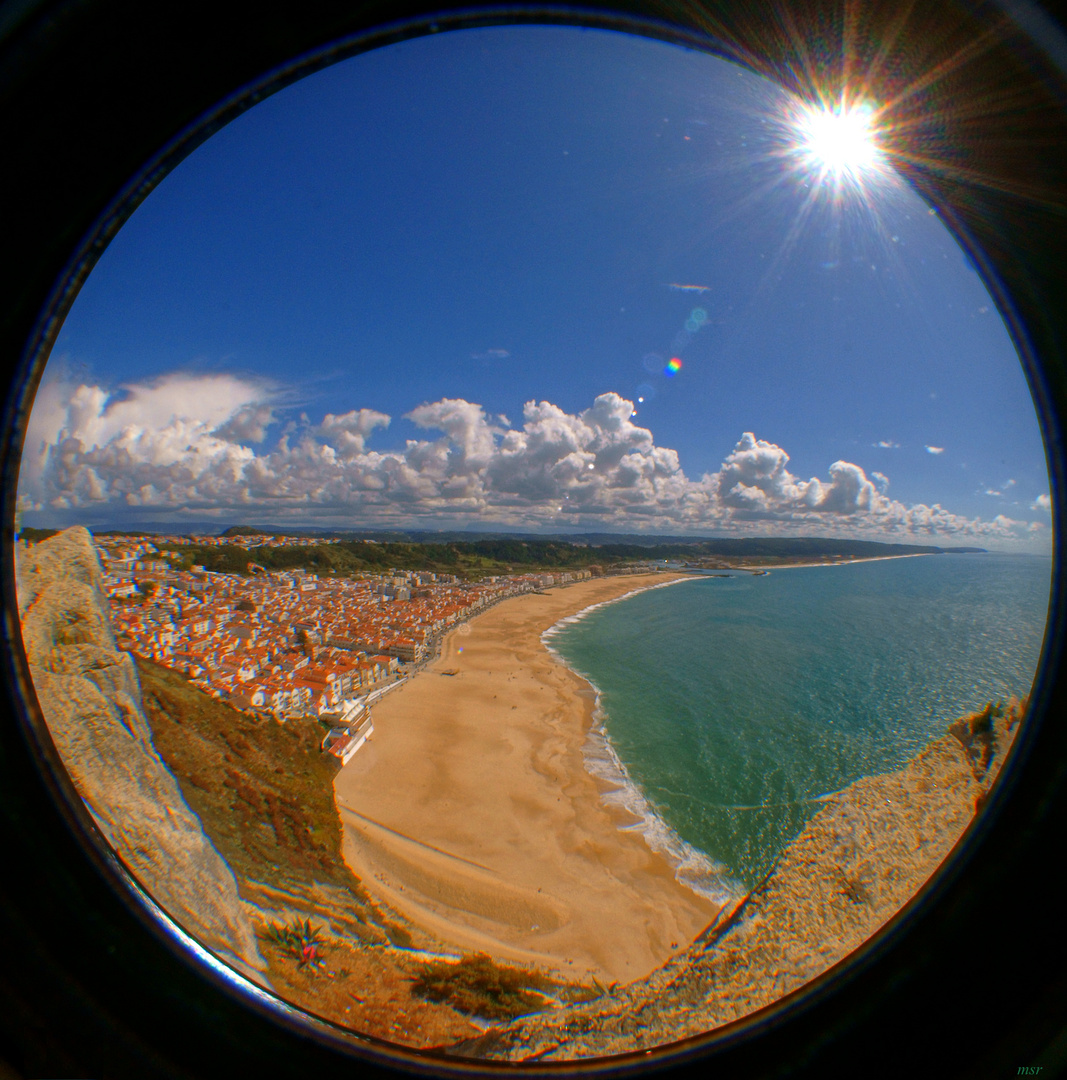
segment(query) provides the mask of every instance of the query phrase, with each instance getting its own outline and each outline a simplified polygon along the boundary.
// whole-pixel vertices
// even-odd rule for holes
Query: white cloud
[[[873,447],[893,449],[900,448],[900,444],[892,440],[885,439],[873,444]]]
[[[925,448],[927,452],[934,455],[938,455],[944,452],[944,448],[928,445],[926,445]]]
[[[1013,538],[1024,525],[1001,516],[991,522],[955,515],[936,504],[907,506],[886,496],[888,477],[843,460],[832,463],[823,477],[800,478],[789,471],[789,454],[780,446],[745,432],[716,472],[687,478],[673,449],[657,445],[651,431],[634,423],[633,403],[613,392],[600,395],[586,410],[573,414],[547,401],[525,403],[520,427],[464,399],[444,399],[415,406],[405,417],[427,435],[408,440],[401,449],[372,450],[374,435],[390,425],[390,416],[368,408],[286,423],[273,443],[265,438],[274,418],[271,387],[235,376],[173,375],[153,383],[125,386],[117,396],[100,386],[55,383],[41,390],[30,425],[19,488],[22,506],[70,510],[154,507],[178,512],[358,524],[409,524],[429,520],[531,527],[562,526],[737,533],[759,530],[925,540],[956,536]]]
[[[388,427],[391,418],[385,414],[368,409],[359,409],[339,415],[327,414],[316,432],[326,440],[334,444],[341,456],[347,459],[357,457],[363,452],[367,438],[376,427]]]
[[[1031,505],[1031,509],[1036,510],[1043,510],[1049,512],[1051,511],[1051,499],[1049,494],[1039,494]]]
[[[480,352],[472,353],[471,358],[477,360],[507,359],[511,355],[509,350],[501,348],[490,348]]]
[[[173,374],[150,383],[124,386],[114,395],[100,386],[75,385],[58,380],[40,388],[28,426],[19,484],[24,501],[62,509],[102,502],[165,505],[170,500],[183,500],[203,483],[206,498],[219,491],[227,476],[234,484],[255,453],[240,441],[240,435],[261,436],[269,417],[270,388],[264,383],[234,376]]]
[[[985,495],[990,496],[1002,496],[1002,492],[998,490],[987,488],[984,492]]]
[[[266,436],[266,430],[275,420],[273,409],[267,405],[249,405],[240,409],[222,425],[212,433],[220,438],[237,442],[262,442]]]

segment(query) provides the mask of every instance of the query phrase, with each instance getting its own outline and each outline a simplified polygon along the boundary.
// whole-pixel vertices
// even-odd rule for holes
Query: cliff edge
[[[266,986],[265,966],[252,926],[242,907],[233,873],[206,835],[197,815],[190,809],[174,777],[156,751],[145,715],[137,672],[130,656],[118,650],[111,628],[101,569],[89,532],[75,526],[16,554],[17,592],[23,639],[37,697],[52,737],[75,786],[107,840],[154,900],[197,940],[247,976]]]
[[[747,1015],[801,987],[851,954],[914,897],[948,856],[984,802],[1025,715],[1026,704],[1013,700],[1006,706],[992,706],[953,722],[945,734],[897,771],[861,779],[834,795],[787,847],[765,878],[739,905],[725,911],[689,946],[645,979],[621,988],[607,988],[594,1002],[533,1016],[451,1048],[449,1053],[492,1060],[539,1062],[628,1053],[701,1034]]]

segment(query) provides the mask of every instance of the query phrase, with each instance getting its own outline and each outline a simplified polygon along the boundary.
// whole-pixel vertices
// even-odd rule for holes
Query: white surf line
[[[541,637],[542,644],[566,666],[568,666],[545,639],[555,635],[565,626],[581,620],[594,611],[606,606],[617,603],[651,590],[664,588],[683,583],[702,580],[704,575],[692,572],[686,575],[680,576],[672,580],[638,587],[617,597],[595,603],[562,618],[542,632]]]
[[[572,667],[550,643],[550,639],[564,627],[580,621],[593,611],[651,590],[703,579],[703,574],[688,574],[669,581],[640,587],[618,597],[596,603],[560,620],[541,634],[542,644],[555,660],[575,673],[591,687],[594,693],[594,726],[590,729],[582,754],[586,770],[592,777],[613,785],[615,790],[604,792],[600,797],[607,806],[621,807],[638,820],[633,825],[620,826],[620,831],[639,831],[650,849],[665,858],[674,867],[676,880],[701,897],[719,905],[732,903],[743,895],[742,888],[727,875],[724,867],[702,851],[681,838],[658,813],[628,771],[615,750],[603,722],[605,712],[602,706],[600,689],[588,675]]]

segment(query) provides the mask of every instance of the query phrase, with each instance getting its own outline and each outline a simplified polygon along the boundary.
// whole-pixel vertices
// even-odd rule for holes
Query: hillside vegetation
[[[201,692],[177,673],[146,660],[137,659],[142,695],[154,743],[215,846],[233,871],[242,898],[259,908],[258,939],[272,986],[281,997],[313,1013],[371,1035],[415,1046],[448,1045],[478,1033],[464,1013],[501,1018],[532,1010],[541,1000],[535,992],[549,984],[535,972],[496,964],[483,957],[466,958],[462,963],[427,962],[406,947],[441,949],[439,943],[414,931],[401,917],[375,904],[342,858],[342,825],[334,802],[333,779],[339,766],[336,759],[320,752],[321,729],[311,721],[278,722],[252,718]],[[291,946],[295,935],[314,948],[306,955]],[[569,989],[553,985],[557,995]]]
[[[211,571],[247,574],[250,561],[266,570],[307,569],[321,574],[382,573],[392,569],[453,574],[468,578],[527,571],[601,568],[608,570],[639,563],[677,561],[696,563],[732,561],[752,565],[774,565],[775,561],[826,558],[859,558],[898,555],[941,553],[938,547],[813,538],[760,538],[653,544],[630,543],[576,544],[564,541],[498,537],[479,540],[434,543],[345,541],[337,543],[245,548],[234,545],[188,545],[174,549],[183,566],[200,565]]]
[[[191,807],[196,811],[216,846],[237,876],[247,899],[275,907],[280,896],[304,897],[312,882],[339,892],[350,912],[345,928],[366,942],[410,941],[406,930],[379,912],[341,858],[341,824],[334,803],[332,781],[339,765],[337,759],[320,752],[321,730],[311,722],[280,723],[252,717],[206,695],[174,671],[138,657],[143,702],[157,751],[177,778]]]

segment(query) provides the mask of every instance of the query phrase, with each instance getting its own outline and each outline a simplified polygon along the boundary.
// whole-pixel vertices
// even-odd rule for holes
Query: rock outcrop
[[[213,845],[154,746],[144,712],[136,669],[130,656],[118,650],[110,623],[101,570],[89,532],[76,526],[19,553],[17,557],[18,602],[25,648],[37,697],[55,745],[77,789],[99,827],[124,864],[158,904],[198,941],[252,979],[266,985],[265,966],[250,920],[244,912],[233,873]]]
[[[827,800],[758,886],[660,969],[633,984],[605,988],[599,997],[526,1017],[446,1049],[451,1055],[485,1060],[549,1062],[626,1054],[700,1034],[754,1012],[804,985],[853,953],[916,895],[943,862],[982,807],[1025,714],[1025,705],[1015,702],[963,717],[900,770],[859,780]],[[25,646],[39,702],[61,758],[105,837],[138,881],[192,936],[244,973],[265,984],[263,958],[242,900],[233,874],[155,747],[135,663],[116,647],[92,538],[85,529],[74,528],[19,552],[18,596]],[[294,971],[279,975],[279,993],[323,1016],[384,1038],[441,1039],[464,1029],[453,1021],[431,1028],[424,1003],[410,1005],[411,967],[387,949],[364,949],[363,943],[392,940],[399,928],[372,907],[321,835],[308,828],[312,819],[325,830],[327,816],[297,814],[272,778],[284,770],[268,758],[272,740],[248,738],[211,714],[192,724],[187,688],[175,674],[145,672],[146,698],[163,749],[240,877],[244,895],[279,917],[314,914],[329,926],[334,960],[351,964],[374,989],[357,998],[339,984]],[[263,807],[273,823],[274,843],[249,841]]]
[[[766,878],[738,906],[726,911],[693,944],[647,978],[609,992],[587,1004],[529,1017],[451,1049],[458,1055],[509,1061],[549,1061],[629,1053],[706,1032],[749,1014],[805,984],[848,956],[911,900],[944,861],[984,803],[1025,713],[1025,704],[1013,701],[1005,708],[991,706],[952,724],[947,733],[896,772],[860,779],[831,798],[784,851]]]

